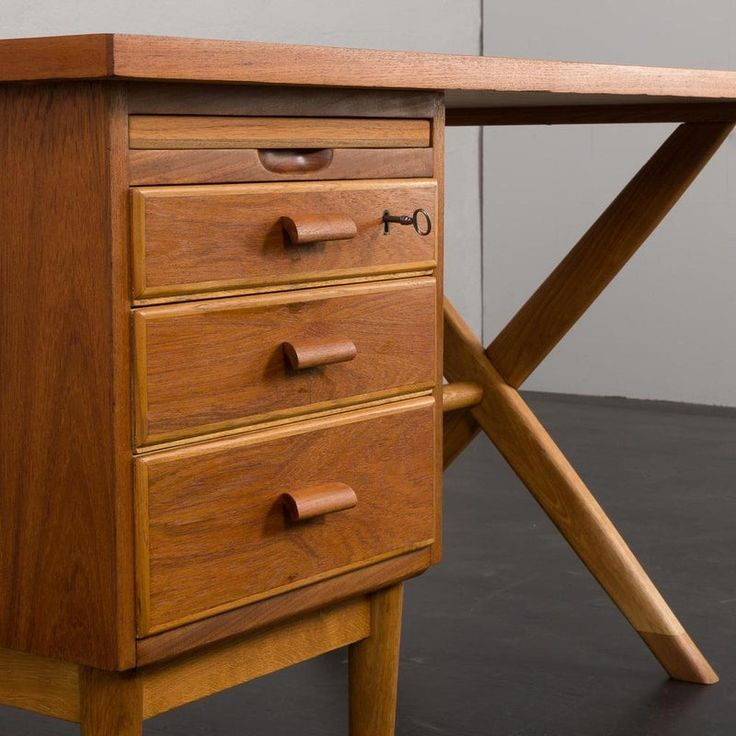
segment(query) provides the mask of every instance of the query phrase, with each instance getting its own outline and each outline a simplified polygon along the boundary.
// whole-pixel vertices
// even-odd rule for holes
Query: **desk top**
[[[0,40],[0,81],[83,79],[185,80],[230,83],[271,84],[445,91],[447,109],[576,106],[727,103],[736,101],[736,72],[585,63],[494,57],[470,56],[150,36],[110,34]]]

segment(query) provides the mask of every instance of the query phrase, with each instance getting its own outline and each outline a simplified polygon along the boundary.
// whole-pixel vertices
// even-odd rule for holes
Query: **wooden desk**
[[[2,322],[0,429],[0,702],[75,721],[90,735],[139,733],[144,718],[340,646],[349,645],[352,736],[388,736],[393,733],[401,608],[401,583],[440,559],[440,470],[483,428],[669,673],[675,678],[710,684],[716,676],[583,483],[516,390],[646,239],[729,133],[736,118],[736,73],[111,35],[0,41],[0,173],[0,311]],[[445,125],[683,122],[485,351],[450,305],[442,303],[443,143]]]

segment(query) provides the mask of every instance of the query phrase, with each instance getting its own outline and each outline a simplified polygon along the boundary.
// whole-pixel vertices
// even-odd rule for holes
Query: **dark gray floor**
[[[531,396],[530,403],[603,504],[678,615],[723,678],[714,688],[671,683],[484,437],[478,439],[446,474],[445,555],[443,565],[407,584],[397,736],[729,736],[736,732],[736,413],[647,403]],[[338,652],[147,721],[146,735],[346,736],[345,655]],[[75,727],[8,709],[0,709],[0,736],[76,734]]]

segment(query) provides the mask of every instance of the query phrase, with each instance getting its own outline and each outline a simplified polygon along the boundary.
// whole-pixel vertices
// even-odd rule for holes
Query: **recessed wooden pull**
[[[318,215],[301,215],[295,218],[287,217],[281,217],[282,226],[292,244],[303,244],[324,241],[329,241],[349,239],[356,237],[357,233],[356,223],[349,216],[338,214],[322,214]]]
[[[349,361],[355,358],[357,354],[357,348],[350,339],[338,337],[324,337],[311,339],[305,338],[283,343],[283,351],[292,369],[299,370],[337,363]]]
[[[344,483],[332,482],[307,487],[290,493],[285,493],[282,497],[282,502],[291,521],[298,522],[335,512],[352,508],[357,505],[357,497],[353,489]]]
[[[275,173],[305,173],[312,172],[327,168],[332,162],[334,155],[333,149],[327,148],[325,149],[262,149],[258,151],[258,157],[261,164],[266,170]]]

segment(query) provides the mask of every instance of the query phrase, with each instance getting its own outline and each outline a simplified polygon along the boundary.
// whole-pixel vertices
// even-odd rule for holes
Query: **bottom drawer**
[[[434,401],[427,397],[300,423],[221,441],[152,454],[137,459],[139,635],[146,635],[300,586],[413,549],[432,544],[434,531],[435,466],[434,459]],[[291,521],[283,495],[297,496],[326,484],[340,484],[343,494],[347,485],[358,499],[354,506],[301,521]]]

